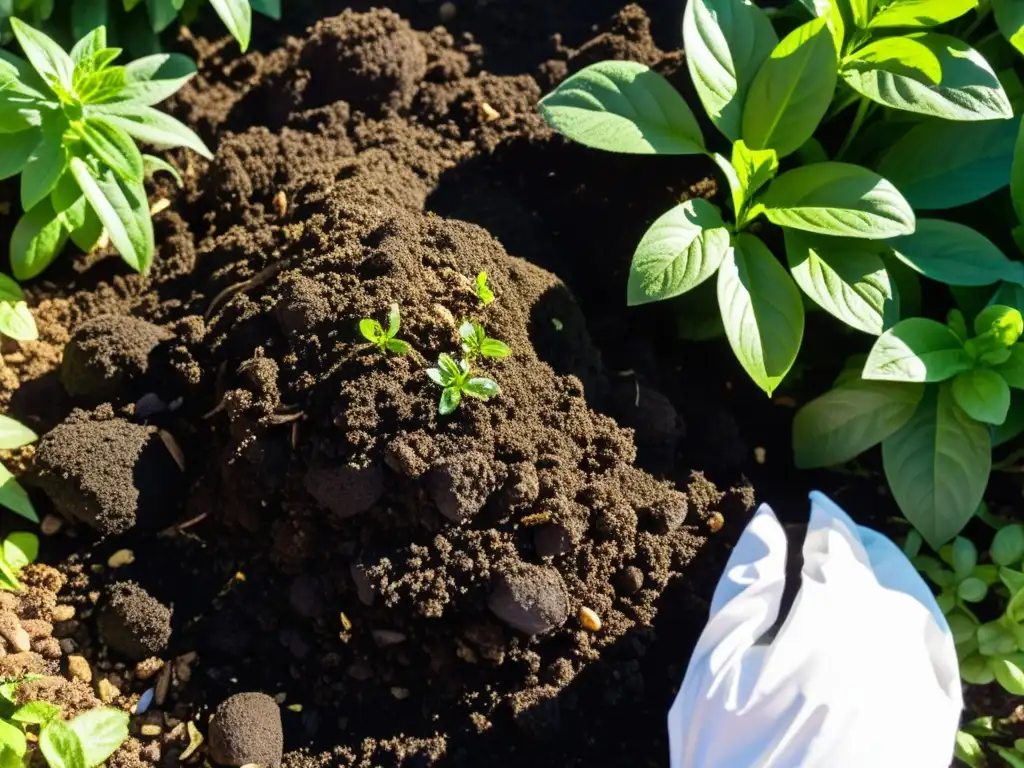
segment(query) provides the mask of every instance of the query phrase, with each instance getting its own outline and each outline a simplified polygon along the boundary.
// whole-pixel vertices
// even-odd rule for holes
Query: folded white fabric
[[[672,768],[949,768],[962,705],[958,663],[950,630],[928,587],[899,548],[885,536],[859,525],[822,493],[812,492],[810,521],[803,546],[801,585],[788,616],[774,638],[764,638],[778,616],[786,578],[787,542],[785,532],[768,505],[761,506],[739,539],[713,597],[709,620],[693,653],[683,683],[668,716]]]

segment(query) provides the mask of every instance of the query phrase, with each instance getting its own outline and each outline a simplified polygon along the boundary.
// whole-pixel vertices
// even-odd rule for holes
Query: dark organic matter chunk
[[[283,733],[280,710],[276,702],[270,697],[261,693],[241,693],[230,697],[217,708],[210,725],[210,754],[217,763],[228,766],[238,766],[253,764],[276,767],[281,764],[283,753]]]
[[[568,616],[568,600],[564,583],[558,571],[551,567],[522,564],[497,576],[493,590],[487,601],[489,609],[508,625],[530,635],[545,633],[564,624]]]
[[[352,517],[368,510],[379,500],[383,492],[384,480],[382,468],[377,463],[366,467],[340,466],[336,467],[314,468],[308,471],[305,478],[306,488],[316,501],[342,518]]]
[[[159,343],[171,337],[169,332],[141,319],[120,315],[104,315],[88,321],[79,327],[65,346],[60,373],[61,381],[68,395],[93,404],[115,399],[123,394],[131,396],[124,388],[148,373],[150,354]]]
[[[496,477],[489,458],[478,452],[471,451],[464,454],[453,457],[431,470],[428,477],[428,490],[439,511],[446,517],[454,522],[460,522],[474,515],[482,509],[496,485]]]
[[[159,655],[165,651],[171,635],[171,611],[134,582],[118,582],[109,589],[107,599],[98,616],[98,626],[103,639],[110,648],[135,661]]]
[[[41,438],[35,457],[36,483],[48,494],[58,512],[70,519],[78,519],[106,535],[122,533],[138,525],[147,528],[163,525],[174,506],[180,471],[155,430],[119,419],[92,421],[72,418],[52,430]]]

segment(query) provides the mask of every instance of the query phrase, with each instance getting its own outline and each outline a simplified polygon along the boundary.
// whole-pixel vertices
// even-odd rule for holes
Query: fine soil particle
[[[253,764],[275,767],[281,764],[283,752],[283,733],[279,705],[270,697],[260,693],[241,693],[230,697],[219,706],[213,716],[210,726],[210,754],[217,763],[228,766],[238,766]]]
[[[134,582],[119,582],[108,588],[105,601],[98,615],[98,627],[103,640],[109,647],[133,661],[139,661],[162,654],[166,649],[171,636],[171,611]]]

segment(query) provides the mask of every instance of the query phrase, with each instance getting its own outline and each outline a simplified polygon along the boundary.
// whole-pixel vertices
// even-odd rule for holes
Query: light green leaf
[[[991,4],[999,30],[1003,35],[1020,53],[1024,54],[1024,6],[1017,0],[991,0]]]
[[[974,513],[986,490],[991,464],[991,448],[989,427],[969,418],[954,403],[950,385],[929,388],[909,423],[882,442],[883,466],[894,497],[903,513],[933,548],[937,549],[958,534]]]
[[[103,764],[125,740],[129,734],[129,713],[106,707],[100,707],[83,712],[68,723],[69,729],[77,735],[82,746],[86,766],[98,766]]]
[[[955,402],[967,415],[978,421],[994,425],[1002,425],[1006,419],[1011,399],[1010,388],[1004,379],[993,370],[979,368],[959,373],[953,380],[952,391]]]
[[[744,101],[751,82],[758,70],[777,44],[778,38],[766,14],[754,4],[745,0],[690,0],[686,5],[683,22],[683,40],[688,68],[695,88],[712,122],[728,139],[735,141],[740,135]]]
[[[42,132],[38,129],[30,129],[9,135],[2,134],[3,150],[0,154],[0,181],[17,175],[22,172],[29,158],[42,139]]]
[[[68,234],[54,210],[49,199],[44,199],[20,218],[11,236],[10,249],[10,259],[13,273],[16,279],[23,281],[39,275],[60,252],[66,242]]]
[[[743,201],[750,200],[761,188],[775,177],[779,166],[777,153],[773,149],[759,150],[753,150],[747,147],[746,143],[741,139],[734,142],[732,154],[731,165],[736,173]],[[736,206],[738,211],[743,206]]]
[[[20,188],[22,208],[26,211],[30,210],[50,193],[67,166],[68,153],[62,136],[68,121],[62,119],[50,124],[43,130],[40,141],[30,154],[22,171]]]
[[[719,305],[727,337],[738,360],[756,384],[770,395],[789,371],[799,350],[804,330],[804,311],[799,292],[790,277],[765,245],[755,236],[743,233],[735,238],[733,249],[728,253],[719,270],[717,288]]]
[[[38,339],[38,331],[33,317],[26,303],[23,292],[18,284],[8,276],[0,273],[0,336],[6,336],[17,341],[30,341]]]
[[[956,334],[945,325],[925,318],[910,318],[901,322],[880,336],[871,349],[862,374],[865,379],[884,381],[915,382],[936,382],[945,380],[973,367],[973,361]]]
[[[42,729],[39,740],[39,746],[50,768],[92,768],[86,761],[83,745],[78,734],[73,731],[67,723],[59,720],[52,722],[46,727]]]
[[[973,577],[969,577],[960,582],[957,587],[957,596],[965,602],[977,603],[983,600],[987,594],[988,590],[987,586],[982,580]]]
[[[878,172],[896,186],[915,210],[935,210],[953,208],[981,199],[1009,184],[1011,177],[1010,169],[1020,125],[1020,118],[980,122],[959,122],[943,120],[930,120],[919,123],[892,145],[878,163]]]
[[[196,75],[195,64],[187,57],[180,54],[155,54],[134,61],[126,65],[125,69],[128,83],[117,95],[105,100],[109,102],[129,102],[138,106],[152,106],[168,98],[179,90]]]
[[[877,336],[899,319],[899,300],[896,285],[890,278],[880,256],[889,249],[869,241],[815,235],[792,229],[784,229],[787,258],[793,277],[797,284],[815,303],[851,327]]]
[[[19,531],[9,534],[3,542],[1,551],[3,557],[11,568],[18,571],[37,560],[39,549],[39,538],[32,533]]]
[[[0,450],[6,450],[18,448],[33,442],[37,439],[37,435],[19,422],[7,416],[0,414]]]
[[[804,166],[784,173],[774,180],[760,200],[767,218],[778,225],[820,234],[868,239],[885,239],[914,232],[915,219],[912,209],[896,188],[877,174],[859,166],[836,162],[827,162]]]
[[[361,334],[365,339],[373,343],[377,343],[385,335],[381,324],[377,321],[372,319],[364,318],[359,321],[358,327]]]
[[[955,757],[963,762],[970,768],[984,768],[986,763],[985,755],[977,739],[973,736],[963,731],[958,730],[956,735],[955,748]]]
[[[811,401],[798,411],[793,423],[793,442],[796,467],[804,469],[837,465],[851,460],[884,440],[906,424],[912,417],[924,393],[924,385],[870,381],[855,378]]]
[[[701,154],[704,150],[703,136],[691,110],[675,89],[660,75],[641,64],[624,61],[606,61],[591,65],[566,79],[539,103],[540,112],[549,125],[572,140],[592,148],[615,152],[638,154]]]
[[[97,157],[127,182],[141,181],[143,177],[143,163],[141,154],[130,135],[117,125],[101,117],[89,115],[78,127],[78,132],[86,142]]]
[[[1024,695],[1024,670],[1008,659],[1002,658],[991,660],[991,665],[998,683],[1008,692],[1016,696]]]
[[[156,173],[162,171],[170,174],[173,178],[178,188],[183,187],[184,183],[182,177],[176,168],[166,161],[153,155],[143,154],[143,158],[144,172],[147,178],[151,178]]]
[[[238,41],[242,52],[247,50],[250,42],[251,34],[251,8],[248,0],[210,0],[210,3],[234,38]]]
[[[9,720],[17,722],[40,725],[44,725],[60,715],[60,707],[54,705],[44,701],[35,701],[24,704],[13,712]]]
[[[0,744],[2,747],[10,750],[19,758],[25,755],[27,748],[27,742],[24,733],[21,728],[0,719]],[[23,767],[20,758],[15,764],[19,768]]]
[[[931,27],[940,25],[962,16],[977,7],[978,0],[896,0],[875,15],[867,26],[871,29],[909,27]]]
[[[213,155],[199,136],[189,128],[172,117],[150,107],[119,102],[114,104],[92,105],[86,107],[85,112],[90,119],[99,118],[123,131],[133,138],[155,145],[160,148],[185,147],[191,149],[207,159],[212,159]]]
[[[11,141],[5,134],[17,134],[32,128],[38,128],[43,123],[43,112],[50,112],[50,106],[35,97],[20,93],[3,80],[2,72],[0,75],[0,135],[5,135],[4,142]]]
[[[441,415],[447,415],[455,411],[458,407],[461,401],[462,393],[460,389],[453,387],[449,387],[443,390],[439,403],[438,410]]]
[[[996,371],[1006,382],[1011,387],[1024,390],[1024,344],[1017,343],[1010,348],[1010,357],[1003,363],[993,366],[992,370]]]
[[[90,65],[93,58],[96,54],[107,47],[106,27],[97,25],[82,35],[78,35],[79,39],[70,52],[70,56],[76,67]]]
[[[479,377],[469,378],[464,387],[465,394],[481,399],[485,400],[493,396],[500,394],[500,389],[496,383],[490,379]]]
[[[754,149],[775,149],[780,158],[795,152],[810,138],[827,111],[835,90],[837,74],[836,52],[832,35],[824,19],[819,18],[806,23],[792,32],[778,44],[756,74],[751,84],[743,107],[742,124],[742,137],[748,146]]]
[[[9,471],[0,463],[0,508],[6,508],[32,522],[38,523],[39,519],[26,492]]]
[[[990,285],[1003,280],[1016,283],[1024,283],[1024,263],[1009,260],[992,242],[975,230],[956,222],[938,219],[918,219],[914,233],[891,240],[889,244],[899,259],[919,273],[936,281],[957,286],[977,286]]]
[[[1012,118],[1012,110],[1008,98],[992,68],[979,53],[954,37],[933,33],[915,33],[911,35],[875,40],[844,60],[839,74],[851,88],[876,102],[895,109],[930,115],[950,120],[975,121]]]
[[[704,199],[694,199],[675,207],[657,219],[644,235],[633,257],[627,287],[627,305],[633,306],[672,298],[694,288],[716,272],[730,247],[730,235],[717,209]]]
[[[108,233],[112,244],[131,267],[141,273],[147,272],[155,251],[154,235],[145,191],[140,184],[128,185],[119,179],[108,169],[100,179],[95,178],[85,162],[76,157],[71,159],[71,170],[80,187]]]
[[[50,87],[60,96],[62,91],[68,94],[73,92],[73,81],[74,63],[70,57],[58,44],[45,34],[35,29],[16,18],[11,18],[10,23],[13,31],[26,57],[36,71]]]
[[[1024,758],[1019,751],[1011,750],[1003,746],[996,744],[992,744],[991,747],[1002,759],[1006,761],[1010,768],[1024,768]]]

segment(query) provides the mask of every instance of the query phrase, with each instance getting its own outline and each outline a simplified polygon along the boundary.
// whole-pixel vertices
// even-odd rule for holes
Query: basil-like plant
[[[385,354],[389,352],[400,355],[408,354],[411,349],[410,345],[406,342],[396,338],[401,324],[401,315],[398,303],[392,303],[389,308],[388,327],[386,331],[379,322],[373,319],[367,318],[359,320],[359,328],[361,335],[381,352]]]
[[[1024,329],[1024,317],[1014,308],[996,305],[984,309],[974,321],[975,336],[969,338],[962,313],[952,310],[947,325],[920,317],[902,321],[879,337],[865,361],[861,377],[845,373],[831,391],[806,404],[794,418],[793,439],[796,466],[803,468],[823,467],[845,463],[881,442],[884,472],[901,511],[934,549],[939,547],[960,532],[979,506],[988,482],[994,436],[1008,417],[1012,389],[1024,389],[1024,343],[1017,343]]]
[[[151,107],[179,90],[195,74],[193,63],[181,55],[153,55],[122,66],[113,65],[121,49],[107,47],[105,28],[97,28],[79,41],[68,54],[49,37],[16,19],[10,21],[28,62],[2,50],[0,56],[0,179],[21,174],[21,203],[25,212],[17,224],[11,238],[11,264],[15,277],[21,281],[38,275],[50,264],[69,238],[86,252],[98,242],[104,230],[124,260],[138,272],[147,272],[155,252],[153,228],[143,179],[148,171],[176,171],[161,159],[140,153],[136,140],[162,147],[186,147],[208,158],[213,156],[199,137],[182,123]]]
[[[482,304],[486,306],[495,300],[495,295],[488,283],[488,275],[486,271],[482,271],[478,273],[475,282],[475,293]]]
[[[733,145],[730,158],[709,151],[694,115],[682,97],[658,74],[637,62],[598,62],[571,76],[540,102],[541,113],[553,128],[588,147],[637,154],[708,154],[717,162],[729,184],[733,213],[731,222],[707,199],[682,202],[654,222],[634,253],[627,289],[629,305],[669,299],[691,290],[717,273],[717,297],[727,339],[741,364],[757,385],[770,394],[789,371],[800,348],[804,327],[804,309],[797,285],[822,307],[853,327],[877,335],[898,320],[898,296],[885,268],[882,241],[914,232],[915,215],[899,191],[878,173],[856,165],[831,161],[815,162],[779,173],[779,160],[800,151],[810,140],[835,98],[839,67],[836,40],[824,18],[812,19],[779,41],[767,15],[755,5],[738,0],[689,0],[684,17],[683,34],[691,78],[710,120]],[[761,216],[784,229],[792,279],[755,232],[755,221]]]
[[[467,321],[460,326],[459,333],[462,340],[462,348],[467,362],[471,364],[476,357],[498,359],[508,357],[511,353],[510,348],[502,341],[488,337],[483,326],[475,322]]]
[[[124,0],[111,4],[103,0],[71,0],[69,17],[59,16],[61,24],[52,24],[54,0],[17,0],[12,3],[0,4],[0,42],[4,42],[4,29],[9,18],[13,15],[60,38],[78,39],[99,26],[124,30],[126,44],[131,50],[142,53],[152,53],[160,50],[159,35],[176,22],[186,26],[194,20],[203,0]],[[247,50],[251,38],[252,10],[275,20],[281,19],[281,0],[209,0],[209,4],[220,18],[243,52]],[[70,29],[62,25],[69,21]]]
[[[0,337],[7,337],[17,341],[32,341],[38,339],[38,330],[36,324],[20,287],[16,282],[6,275],[0,273]]]
[[[1,681],[0,689],[0,768],[23,768],[31,759],[29,744],[34,742],[51,768],[96,768],[104,763],[128,737],[129,714],[112,708],[100,707],[86,711],[69,721],[62,719],[60,707],[43,701],[36,701],[16,706],[13,695],[16,685],[11,685],[11,681]],[[30,732],[34,735],[31,740],[25,736]]]
[[[464,359],[457,363],[448,355],[443,353],[439,356],[437,367],[427,369],[428,378],[443,389],[439,403],[438,412],[442,415],[449,415],[457,409],[464,394],[485,401],[491,397],[500,394],[500,387],[490,378],[474,376],[470,364]]]
[[[14,532],[7,536],[0,544],[0,590],[19,592],[22,587],[17,577],[22,568],[36,560],[39,549],[39,538],[33,534],[28,532]]]
[[[10,472],[0,462],[0,508],[6,508],[19,515],[33,522],[40,522],[31,501],[23,487],[18,483]],[[31,443],[37,439],[37,435],[19,422],[7,416],[0,414],[0,450],[9,450],[19,448]]]

